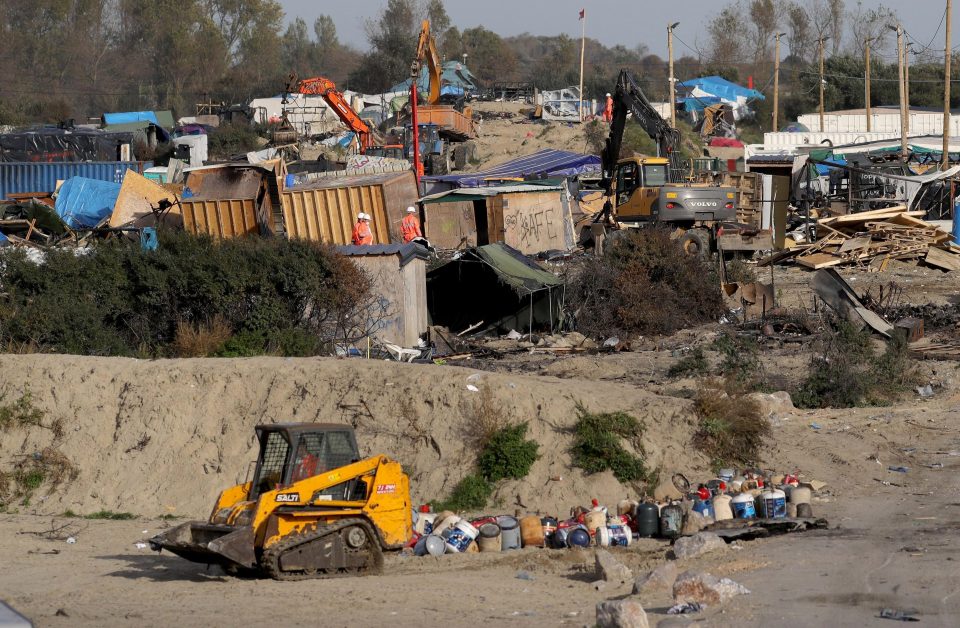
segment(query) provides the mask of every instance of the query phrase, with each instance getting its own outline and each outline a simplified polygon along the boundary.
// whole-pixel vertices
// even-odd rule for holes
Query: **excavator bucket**
[[[254,532],[251,526],[237,527],[213,524],[197,521],[192,521],[180,525],[150,539],[149,543],[152,550],[159,551],[164,549],[193,562],[222,565],[228,567],[256,568],[256,559],[254,551]]]

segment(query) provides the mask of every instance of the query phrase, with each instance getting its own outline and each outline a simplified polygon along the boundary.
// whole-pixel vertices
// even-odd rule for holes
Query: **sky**
[[[675,55],[693,54],[686,46],[694,49],[705,47],[707,21],[727,3],[722,0],[444,0],[453,24],[462,29],[482,26],[503,36],[517,35],[526,32],[536,35],[555,35],[564,33],[579,39],[581,30],[578,14],[582,7],[586,10],[586,34],[609,46],[620,44],[632,48],[643,42],[651,53],[666,57],[666,27],[669,22],[681,22],[675,31]],[[363,26],[365,21],[378,15],[387,0],[358,0],[351,2],[324,0],[278,0],[286,11],[288,22],[301,16],[310,26],[320,13],[333,17],[341,41],[363,50],[368,48]],[[915,39],[925,44],[935,37],[942,51],[944,32],[940,26],[946,0],[886,0],[861,0],[866,9],[883,5],[897,10],[905,28]],[[954,35],[953,48],[960,42],[960,2],[954,2],[952,19]],[[856,0],[846,0],[848,10],[856,7]],[[806,5],[811,0],[800,0]]]

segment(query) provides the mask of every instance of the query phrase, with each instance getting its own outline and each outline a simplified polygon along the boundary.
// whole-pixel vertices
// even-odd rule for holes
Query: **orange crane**
[[[314,77],[298,81],[296,75],[291,73],[286,92],[321,96],[334,111],[345,125],[356,134],[360,147],[360,152],[363,153],[374,144],[374,137],[371,128],[352,108],[343,94],[337,90],[335,84],[329,79],[322,77]]]

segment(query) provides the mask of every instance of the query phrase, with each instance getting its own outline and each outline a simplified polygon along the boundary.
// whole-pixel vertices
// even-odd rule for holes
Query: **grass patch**
[[[94,520],[131,520],[136,519],[136,515],[128,512],[117,512],[106,510],[103,510],[82,516],[83,519]]]
[[[16,463],[10,472],[0,472],[0,505],[6,506],[18,499],[22,505],[28,505],[33,494],[43,486],[48,486],[48,494],[63,484],[77,478],[78,470],[66,456],[53,447],[46,447],[42,451],[26,457]]]
[[[221,349],[232,336],[231,327],[223,316],[217,315],[209,323],[203,323],[191,324],[185,321],[178,321],[172,345],[172,349],[175,355],[182,358],[204,357],[211,356]]]
[[[681,377],[702,376],[707,374],[709,370],[709,365],[701,347],[696,347],[690,353],[679,360],[670,367],[667,373],[668,377]]]
[[[477,472],[464,477],[456,486],[446,500],[430,502],[432,509],[436,512],[447,510],[458,512],[477,510],[484,508],[493,492],[493,485]]]
[[[43,411],[33,405],[32,394],[28,387],[17,399],[11,402],[7,402],[8,391],[0,392],[0,431],[6,431],[14,427],[40,426],[45,415]]]
[[[831,320],[821,336],[819,352],[811,361],[806,378],[791,397],[798,408],[841,408],[888,405],[920,383],[921,379],[914,361],[909,357],[906,339],[898,333],[889,340],[883,352],[878,355],[874,348],[871,334],[844,320]]]
[[[608,470],[612,471],[617,480],[623,483],[645,481],[649,479],[649,473],[645,465],[644,452],[641,440],[645,427],[642,421],[624,412],[604,413],[590,413],[582,405],[578,404],[577,408],[578,418],[574,430],[574,442],[571,450],[574,466],[581,468],[589,474]],[[621,443],[625,439],[631,443],[639,455],[627,451]]]
[[[714,470],[729,466],[736,467],[754,465],[759,461],[763,440],[771,435],[770,423],[761,415],[759,404],[744,393],[743,389],[727,387],[734,381],[729,378],[725,380],[712,380],[705,383],[698,392],[694,405],[698,418],[698,428],[693,438],[693,445],[709,457]]]

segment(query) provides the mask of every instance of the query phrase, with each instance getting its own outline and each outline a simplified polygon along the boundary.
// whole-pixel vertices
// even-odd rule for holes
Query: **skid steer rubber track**
[[[264,550],[260,563],[268,575],[277,580],[296,580],[371,575],[379,575],[383,568],[383,556],[378,537],[368,522],[364,519],[354,518],[340,521],[285,538]]]

